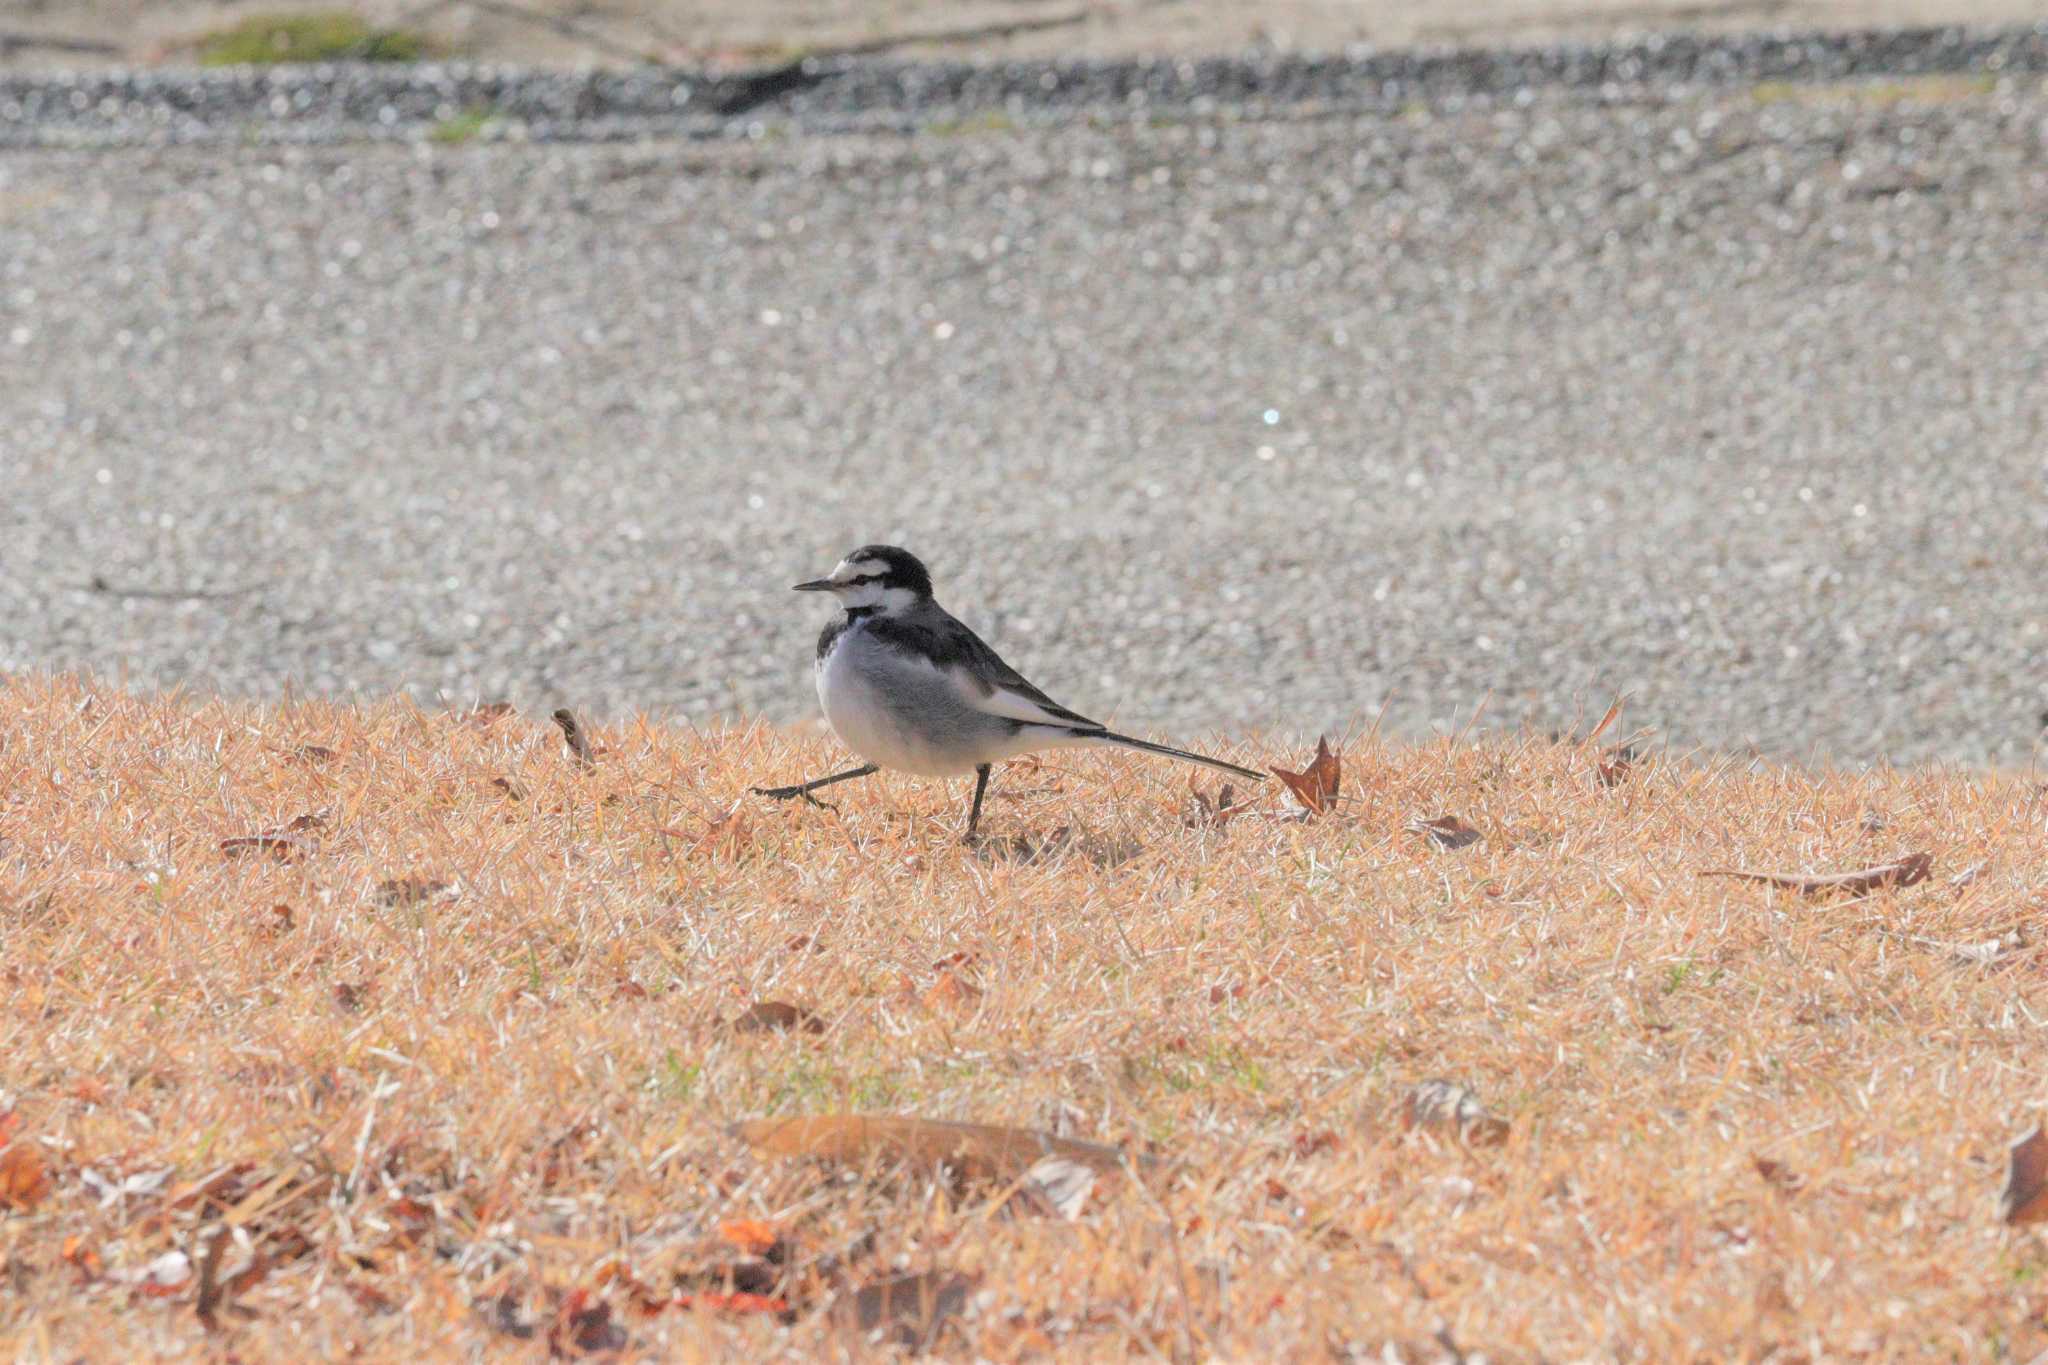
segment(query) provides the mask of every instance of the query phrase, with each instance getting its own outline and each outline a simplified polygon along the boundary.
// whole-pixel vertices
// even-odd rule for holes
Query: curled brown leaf
[[[1453,814],[1427,820],[1419,818],[1410,821],[1406,827],[1409,832],[1424,836],[1441,849],[1450,850],[1460,849],[1482,840],[1484,835]]]
[[[1506,1141],[1510,1126],[1508,1122],[1489,1113],[1474,1093],[1466,1087],[1444,1079],[1431,1079],[1416,1085],[1407,1096],[1403,1114],[1404,1126],[1411,1130],[1420,1129],[1448,1130],[1468,1146],[1496,1146]]]
[[[2002,1221],[2013,1226],[2048,1220],[2048,1135],[2038,1124],[2034,1129],[2011,1143],[2008,1154],[2008,1177],[2000,1196],[1999,1211]]]
[[[887,1342],[914,1354],[934,1347],[947,1323],[964,1312],[975,1282],[957,1273],[936,1270],[896,1276],[869,1282],[839,1304],[834,1316],[845,1327],[864,1336],[879,1333]]]
[[[827,1025],[814,1013],[803,1007],[778,1000],[764,1000],[758,1002],[729,1022],[735,1032],[746,1033],[799,1031],[815,1035],[824,1034]]]
[[[1341,763],[1339,758],[1330,748],[1325,737],[1319,737],[1316,754],[1306,769],[1296,772],[1276,767],[1270,769],[1288,788],[1310,816],[1318,816],[1327,812],[1337,801],[1340,787]]]
[[[218,849],[225,856],[235,858],[254,853],[267,853],[283,861],[291,861],[305,856],[312,847],[307,841],[279,833],[263,833],[253,835],[228,837],[219,842]]]

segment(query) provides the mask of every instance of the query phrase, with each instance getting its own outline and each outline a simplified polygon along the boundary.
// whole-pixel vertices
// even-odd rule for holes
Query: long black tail
[[[1255,770],[1217,759],[1105,730],[1093,737],[1101,741],[1197,764],[1231,774],[1249,781],[1263,781],[1266,775]]]

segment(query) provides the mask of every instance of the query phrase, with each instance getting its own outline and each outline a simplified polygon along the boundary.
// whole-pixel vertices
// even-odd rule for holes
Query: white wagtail
[[[884,767],[931,777],[977,775],[966,838],[973,839],[993,763],[1036,749],[1083,745],[1108,745],[1150,752],[1210,767],[1250,781],[1263,781],[1263,774],[1235,764],[1112,732],[1102,724],[1061,706],[1004,662],[991,647],[935,602],[927,569],[914,555],[893,546],[869,545],[850,553],[827,578],[796,584],[795,591],[835,593],[845,616],[828,625],[819,638],[815,660],[817,688],[825,716],[840,739],[867,762],[854,769],[790,786],[752,790],[775,799],[805,798],[826,785],[867,776]]]

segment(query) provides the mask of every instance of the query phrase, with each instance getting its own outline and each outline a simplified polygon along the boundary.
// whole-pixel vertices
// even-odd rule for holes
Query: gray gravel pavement
[[[1554,91],[1485,110],[1004,128],[992,121],[904,137],[786,137],[745,144],[171,148],[0,155],[0,668],[73,668],[242,693],[384,693],[691,715],[805,717],[818,604],[786,592],[863,540],[898,540],[930,560],[946,602],[1065,703],[1147,733],[1337,730],[1380,709],[1400,733],[1459,723],[1488,691],[1494,720],[1549,725],[1631,689],[1631,718],[1678,741],[1844,759],[2028,761],[2048,690],[2048,91],[2034,75],[1997,81],[1594,100]]]
[[[134,69],[0,75],[0,147],[216,142],[230,144],[419,138],[466,120],[483,140],[580,141],[665,137],[754,137],[768,131],[877,131],[965,121],[1008,125],[1049,118],[1128,119],[1219,113],[1400,111],[1420,102],[1440,110],[1496,99],[1522,101],[1556,88],[1623,100],[1712,87],[1957,75],[1983,79],[2048,71],[2048,21],[2040,24],[1805,33],[1655,34],[1634,42],[1491,48],[1364,49],[1319,57],[1268,51],[1232,57],[978,62],[908,62],[859,58],[809,58],[753,69],[722,72],[652,65],[583,71],[492,66],[471,63]]]

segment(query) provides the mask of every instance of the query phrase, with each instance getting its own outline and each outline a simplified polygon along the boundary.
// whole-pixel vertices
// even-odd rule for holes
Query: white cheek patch
[[[843,561],[836,567],[831,576],[831,580],[838,583],[845,583],[851,580],[873,574],[885,572],[887,567],[879,561],[871,559],[856,561]]]

